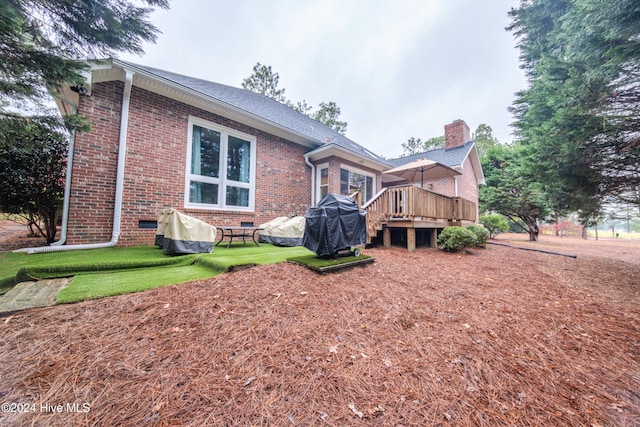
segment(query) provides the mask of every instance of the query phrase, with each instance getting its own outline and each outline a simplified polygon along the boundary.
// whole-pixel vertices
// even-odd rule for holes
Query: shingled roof
[[[201,94],[258,117],[266,121],[288,129],[297,134],[302,135],[320,147],[327,144],[334,144],[358,155],[386,165],[386,160],[370,151],[326,125],[287,106],[264,95],[247,90],[163,70],[116,59],[114,63],[120,64],[126,67],[141,71],[149,75],[167,82]]]
[[[475,143],[474,141],[468,141],[462,146],[446,150],[444,148],[432,150],[416,154],[388,160],[386,161],[394,167],[399,166],[421,158],[425,158],[453,168],[461,166],[469,154]]]

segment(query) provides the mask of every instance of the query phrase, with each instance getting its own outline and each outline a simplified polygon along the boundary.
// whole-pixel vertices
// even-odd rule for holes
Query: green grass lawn
[[[250,244],[235,243],[229,248],[217,246],[212,254],[185,255],[177,256],[167,255],[160,249],[150,246],[122,248],[111,248],[27,255],[23,253],[0,252],[0,294],[4,293],[20,281],[61,277],[74,277],[70,285],[59,293],[57,302],[75,302],[94,298],[141,291],[157,287],[183,283],[188,281],[212,277],[235,266],[280,263],[291,257],[308,255],[312,252],[302,247],[279,247],[261,243],[260,247]]]
[[[609,230],[598,230],[598,238],[612,238],[629,239],[633,239],[637,240],[640,239],[640,233],[634,233],[636,232],[629,233],[622,231],[616,230],[614,234]],[[589,237],[595,238],[596,235],[595,230],[588,230]],[[617,233],[617,238],[616,236]]]
[[[194,280],[209,278],[216,275],[217,273],[201,265],[196,264],[187,266],[154,267],[122,271],[81,274],[74,276],[70,286],[61,290],[56,299],[56,303],[71,303],[91,299],[143,291],[159,287],[183,283]]]

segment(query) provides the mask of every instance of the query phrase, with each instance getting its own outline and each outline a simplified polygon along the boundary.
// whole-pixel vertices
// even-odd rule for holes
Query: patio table
[[[221,236],[219,241],[214,245],[218,245],[226,238],[228,238],[228,243],[227,248],[229,248],[234,238],[242,238],[243,243],[247,243],[247,238],[251,238],[253,242],[259,247],[258,242],[256,238],[258,232],[265,228],[250,226],[217,226],[216,228],[221,231]]]

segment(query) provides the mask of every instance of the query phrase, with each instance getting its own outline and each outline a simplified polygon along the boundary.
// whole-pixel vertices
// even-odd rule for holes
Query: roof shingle
[[[247,90],[154,68],[125,61],[117,60],[121,63],[138,69],[169,82],[197,92],[201,94],[239,109],[302,135],[321,146],[325,144],[335,144],[359,155],[379,162],[386,163],[384,159],[365,148],[326,125],[287,106],[264,95]]]
[[[474,141],[468,141],[462,146],[447,150],[443,148],[416,154],[388,160],[388,162],[394,167],[396,167],[421,158],[426,158],[447,166],[452,167],[461,166],[475,143]]]

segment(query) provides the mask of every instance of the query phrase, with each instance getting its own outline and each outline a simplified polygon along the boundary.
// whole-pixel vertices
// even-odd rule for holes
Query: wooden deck
[[[411,185],[391,187],[385,188],[377,194],[361,208],[367,211],[366,221],[367,225],[367,244],[382,230],[383,244],[386,248],[391,246],[391,229],[406,229],[406,242],[408,251],[414,251],[416,247],[416,229],[432,229],[430,241],[432,247],[436,247],[437,232],[445,227],[475,222],[477,218],[477,209],[475,203],[460,197],[448,197]]]

